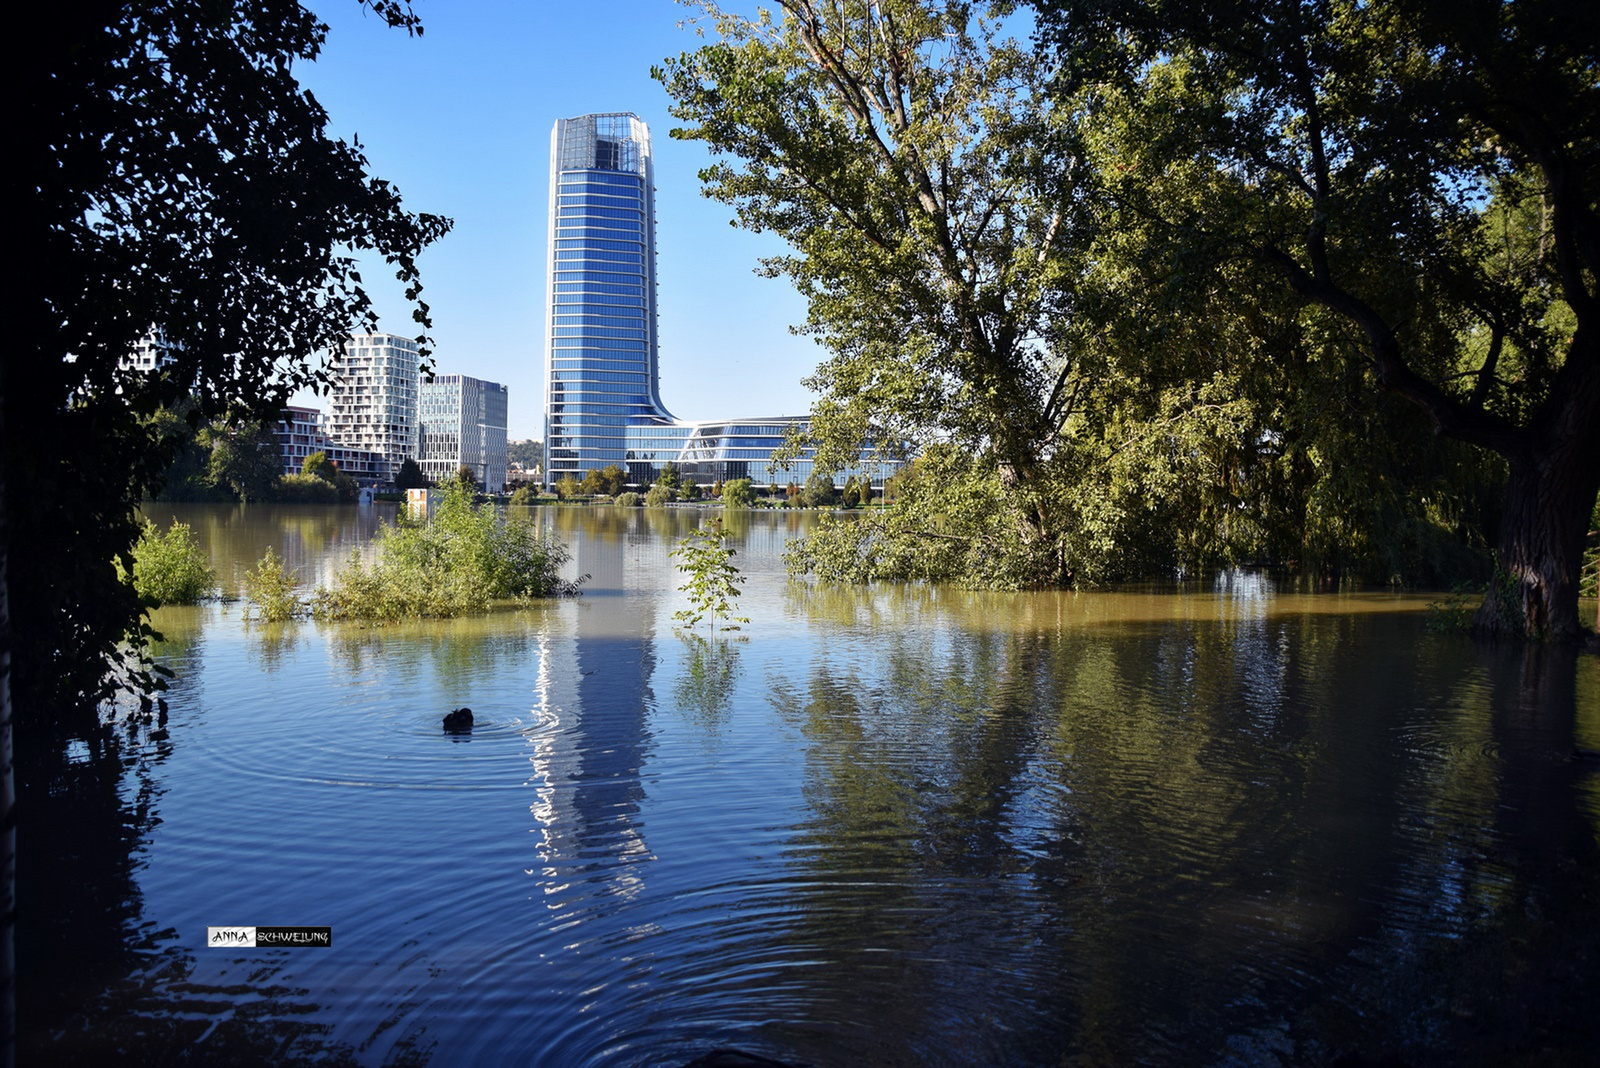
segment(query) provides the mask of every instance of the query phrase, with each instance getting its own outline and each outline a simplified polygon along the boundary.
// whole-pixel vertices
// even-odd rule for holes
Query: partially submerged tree
[[[954,441],[984,456],[1008,486],[1004,524],[1031,557],[1048,562],[1033,582],[1060,582],[1068,577],[1060,546],[1075,524],[1053,490],[1064,429],[1082,392],[1084,373],[1061,340],[1071,312],[1061,280],[1068,251],[1082,246],[1069,128],[1055,122],[1045,95],[1048,69],[1031,47],[1006,37],[997,17],[970,3],[781,0],[781,17],[748,19],[703,4],[720,38],[654,72],[674,99],[673,114],[691,125],[672,131],[738,163],[718,163],[702,172],[708,195],[735,207],[740,225],[783,235],[796,253],[765,261],[765,273],[788,276],[810,303],[807,328],[832,354],[809,383],[823,394],[812,423],[819,468],[835,470],[856,463],[863,447],[875,443]]]
[[[1041,0],[1040,35],[1063,63],[1062,105],[1129,128],[1130,140],[1160,145],[1126,187],[1144,221],[1144,264],[1177,287],[1201,288],[1223,264],[1253,262],[1259,275],[1326,317],[1328,332],[1355,339],[1343,346],[1353,373],[1424,411],[1439,434],[1489,451],[1505,461],[1508,478],[1498,537],[1498,564],[1511,595],[1487,597],[1475,623],[1483,631],[1568,640],[1580,635],[1577,595],[1584,532],[1600,486],[1600,65],[1600,8],[1551,0],[1359,3],[1354,0],[1281,0],[1245,5],[1225,0]],[[1197,167],[1212,176],[1207,197],[1163,199],[1162,188]]]

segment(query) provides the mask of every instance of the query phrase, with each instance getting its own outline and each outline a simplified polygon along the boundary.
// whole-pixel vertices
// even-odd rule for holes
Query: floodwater
[[[572,546],[583,597],[461,620],[382,627],[246,624],[237,602],[160,611],[161,660],[176,672],[167,724],[129,728],[114,749],[121,861],[103,863],[110,895],[77,878],[95,860],[63,862],[49,893],[91,901],[120,942],[108,963],[55,957],[34,980],[58,997],[23,1027],[23,1054],[43,1062],[680,1065],[720,1045],[812,1065],[1469,1064],[1594,1062],[1600,985],[1600,774],[1572,748],[1600,749],[1600,659],[1554,650],[1493,647],[1424,628],[1426,594],[1294,592],[1257,573],[1231,573],[1185,588],[1000,595],[925,588],[808,586],[786,580],[779,553],[813,517],[761,512],[730,517],[749,623],[736,634],[679,633],[672,615],[686,604],[667,552],[707,512],[544,508],[535,514]],[[192,523],[228,593],[269,544],[313,582],[368,544],[381,509],[201,505],[152,508]],[[207,948],[208,926],[330,926],[329,948]],[[441,716],[465,704],[478,719],[470,736],[444,735]],[[106,755],[96,743],[70,742],[66,777]]]

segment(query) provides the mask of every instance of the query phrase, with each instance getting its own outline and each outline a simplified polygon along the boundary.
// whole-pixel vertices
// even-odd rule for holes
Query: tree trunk
[[[0,451],[0,1065],[9,1068],[15,1063],[16,1021],[16,979],[15,948],[16,918],[16,798],[13,750],[13,707],[11,695],[11,664],[12,630],[9,612],[9,592],[8,549],[10,537],[5,495],[6,484],[5,469],[8,456]],[[0,442],[4,442],[5,421],[6,373],[4,364],[0,362]]]
[[[1578,613],[1578,590],[1588,522],[1600,487],[1600,456],[1591,429],[1570,436],[1562,435],[1554,446],[1538,454],[1512,458],[1505,509],[1500,530],[1496,574],[1473,623],[1474,632],[1561,642],[1581,642],[1586,635]]]

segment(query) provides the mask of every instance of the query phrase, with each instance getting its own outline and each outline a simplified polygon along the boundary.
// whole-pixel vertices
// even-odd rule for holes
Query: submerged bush
[[[638,493],[631,491],[620,493],[616,498],[614,504],[620,507],[626,507],[631,508],[639,505],[641,499]]]
[[[190,527],[182,522],[173,522],[165,533],[159,533],[153,523],[147,522],[134,549],[133,584],[140,598],[151,605],[194,604],[207,595],[215,585],[215,577]]]
[[[474,507],[472,488],[456,480],[442,486],[442,498],[433,517],[425,522],[381,526],[376,539],[377,559],[369,565],[362,561],[359,550],[335,576],[332,588],[318,589],[310,607],[318,619],[387,621],[420,617],[450,617],[488,609],[495,601],[520,600],[577,593],[577,584],[562,580],[559,569],[570,557],[564,545],[541,534],[526,517],[504,517],[489,503]]]
[[[289,503],[338,503],[340,499],[339,490],[333,482],[311,474],[281,475],[277,480],[274,494],[277,500]]]
[[[306,606],[297,594],[297,576],[286,567],[270,546],[255,569],[244,575],[242,586],[248,606],[247,613],[253,610],[254,618],[266,622],[284,622],[305,612]]]
[[[650,507],[660,507],[676,499],[676,492],[672,487],[658,482],[650,487],[645,496],[645,506]]]

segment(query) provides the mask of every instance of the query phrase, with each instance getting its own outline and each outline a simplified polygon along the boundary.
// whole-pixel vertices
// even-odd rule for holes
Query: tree
[[[431,483],[414,459],[407,457],[402,462],[395,474],[393,479],[396,489],[403,492],[415,488],[427,488]]]
[[[233,426],[276,417],[294,388],[327,380],[310,354],[334,350],[353,329],[376,330],[379,324],[350,250],[383,256],[405,288],[421,330],[430,326],[415,267],[419,251],[449,229],[448,219],[407,213],[393,185],[368,175],[360,146],[328,137],[324,109],[295,81],[294,63],[315,59],[327,28],[295,0],[93,0],[31,12],[30,46],[6,66],[8,167],[4,168],[8,256],[27,267],[7,288],[9,355],[0,365],[0,763],[4,768],[4,929],[8,948],[13,928],[11,738],[46,751],[69,737],[97,737],[99,704],[127,680],[153,691],[160,681],[151,671],[113,671],[120,642],[141,646],[151,633],[133,588],[119,580],[114,559],[128,566],[139,530],[135,502],[155,491],[187,435],[149,419],[190,392],[198,400],[185,419],[187,432],[216,417]],[[154,374],[130,370],[123,361],[153,329],[173,362]],[[370,0],[368,6],[391,24],[421,32],[405,0]]]
[[[276,440],[266,422],[253,422],[238,426],[218,425],[210,431],[211,454],[208,465],[208,480],[215,488],[229,492],[242,501],[263,500],[271,496],[273,487],[281,471],[281,458]]]
[[[476,491],[480,486],[474,470],[469,466],[464,464],[458,467],[453,480],[470,489]]]
[[[1158,217],[1138,252],[1153,273],[1194,288],[1220,262],[1243,261],[1332,330],[1351,330],[1360,344],[1343,362],[1372,386],[1416,406],[1440,435],[1493,453],[1508,471],[1496,553],[1509,595],[1487,597],[1475,620],[1480,631],[1570,640],[1580,637],[1577,596],[1584,531],[1600,486],[1600,112],[1600,13],[1591,5],[1483,0],[1465,6],[1418,0],[1372,5],[1281,0],[1247,7],[1215,1],[1181,5],[1141,0],[1042,0],[1041,35],[1063,63],[1059,95],[1081,114],[1099,114],[1133,132],[1129,140],[1160,144],[1163,168],[1139,173],[1127,201],[1147,208],[1173,175],[1203,174],[1213,194]]]
[[[509,463],[520,466],[526,470],[532,470],[542,466],[543,452],[542,442],[530,439],[516,441],[508,442],[507,451],[507,458]]]
[[[832,479],[825,474],[815,473],[809,477],[801,494],[803,503],[808,507],[828,507],[837,503],[839,495]]]
[[[301,474],[316,477],[332,483],[337,472],[337,468],[324,452],[319,450],[308,455],[302,463]]]
[[[1003,475],[1008,491],[1002,522],[1043,569],[1030,583],[1057,583],[1070,578],[1061,544],[1080,525],[1055,493],[1067,427],[1090,377],[1065,342],[1073,311],[1065,278],[1086,217],[1076,187],[1071,130],[1047,106],[1048,65],[1032,49],[1005,37],[997,20],[970,3],[781,0],[781,18],[746,19],[704,4],[721,39],[669,62],[655,73],[674,100],[672,114],[689,125],[672,131],[738,163],[720,162],[702,172],[708,196],[733,206],[740,225],[781,234],[795,254],[764,260],[764,273],[789,277],[809,302],[806,327],[831,353],[808,384],[822,395],[811,422],[820,470],[852,466],[871,443],[956,441]]]
[[[748,508],[753,504],[754,496],[751,479],[746,478],[737,478],[728,480],[723,483],[721,497],[725,507],[742,508]]]
[[[674,618],[693,628],[702,618],[709,617],[709,629],[714,638],[718,620],[725,618],[734,623],[748,623],[749,618],[732,615],[734,601],[741,593],[739,587],[745,580],[731,562],[736,550],[723,544],[725,537],[722,521],[719,517],[704,525],[681,540],[670,555],[678,562],[677,568],[686,575],[686,583],[679,589],[689,595],[690,607],[674,614]],[[725,626],[724,630],[738,630],[738,626]]]

